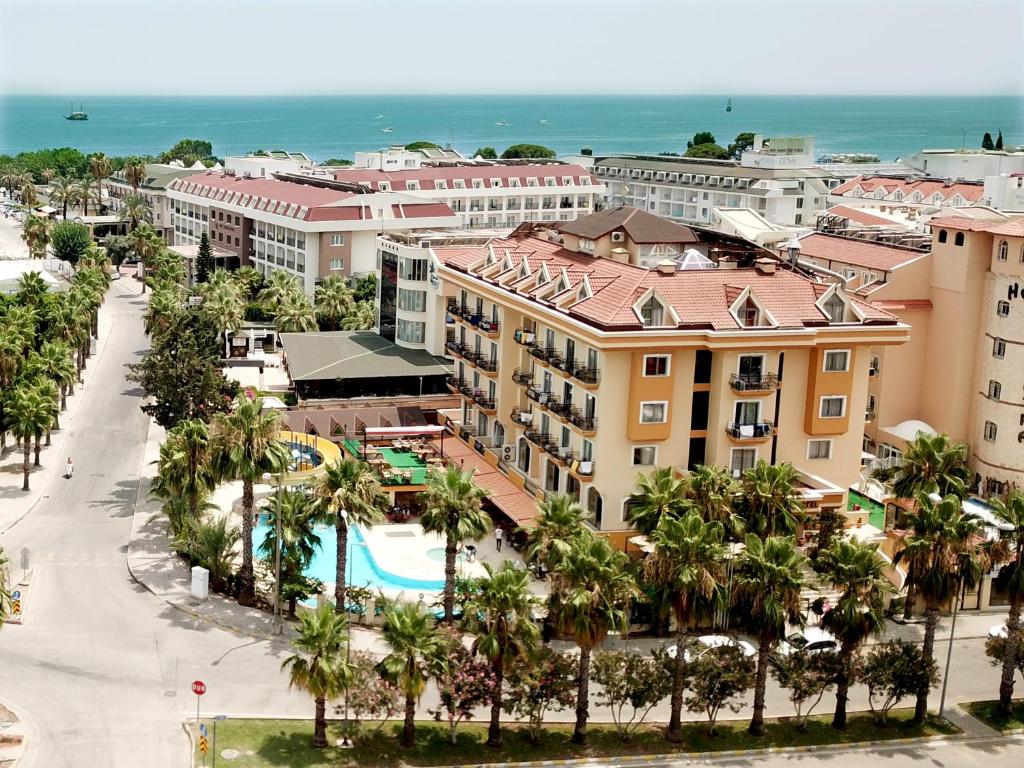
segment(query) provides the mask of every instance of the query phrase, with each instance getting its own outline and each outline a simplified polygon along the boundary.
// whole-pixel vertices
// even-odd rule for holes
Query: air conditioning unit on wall
[[[513,447],[510,445],[506,445],[502,447],[501,455],[504,462],[511,462],[513,459]]]

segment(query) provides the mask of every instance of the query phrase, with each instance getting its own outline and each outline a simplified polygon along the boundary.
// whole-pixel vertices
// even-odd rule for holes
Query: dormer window
[[[846,309],[846,303],[838,293],[833,293],[826,301],[824,305],[824,310],[826,314],[832,322],[843,322],[845,317]]]
[[[655,327],[664,325],[664,308],[658,299],[652,294],[647,301],[642,304],[639,311],[644,327]]]
[[[760,325],[761,312],[760,308],[751,296],[748,296],[737,309],[737,316],[740,323],[743,327],[756,327]]]
[[[435,189],[442,190],[447,189],[447,183],[443,180],[435,180]]]

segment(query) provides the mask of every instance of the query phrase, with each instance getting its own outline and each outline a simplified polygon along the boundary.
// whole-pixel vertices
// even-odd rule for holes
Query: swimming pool
[[[363,533],[358,527],[353,526],[349,530],[347,542],[347,566],[349,583],[376,591],[378,588],[392,593],[411,590],[437,592],[444,589],[444,580],[411,578],[390,572],[380,567],[366,543]],[[321,545],[305,573],[307,577],[319,579],[326,584],[335,582],[337,549],[336,532],[334,526],[318,526],[316,532],[321,540]],[[253,533],[254,546],[258,548],[269,529],[267,515],[260,515],[259,522]]]

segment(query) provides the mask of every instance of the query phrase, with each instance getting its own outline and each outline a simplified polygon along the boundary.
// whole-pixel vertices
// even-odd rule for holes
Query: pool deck
[[[445,547],[445,539],[437,534],[425,533],[418,524],[383,524],[360,530],[377,565],[384,571],[409,578],[428,580],[444,580],[444,562],[432,559],[426,555],[428,550]],[[484,576],[485,570],[479,559],[474,562],[456,562],[457,577],[472,578]]]

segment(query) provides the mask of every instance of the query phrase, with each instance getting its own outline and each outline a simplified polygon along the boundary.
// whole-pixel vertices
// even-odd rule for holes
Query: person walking
[[[499,553],[502,549],[503,537],[503,530],[500,526],[495,528],[495,537],[496,549]]]
[[[66,469],[65,478],[69,479],[73,476],[74,468],[74,464],[71,457],[69,456],[66,463]]]

